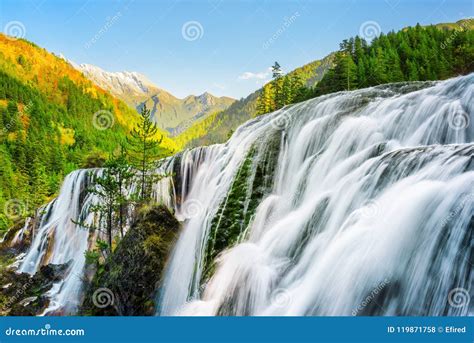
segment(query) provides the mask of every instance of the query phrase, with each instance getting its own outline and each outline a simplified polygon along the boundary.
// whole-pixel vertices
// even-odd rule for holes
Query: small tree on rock
[[[138,179],[139,189],[139,201],[148,201],[151,197],[153,183],[158,181],[164,176],[155,174],[156,166],[156,161],[161,157],[160,144],[163,139],[162,134],[158,139],[157,136],[159,135],[157,126],[152,119],[151,111],[144,105],[141,112],[140,120],[131,133],[131,137],[128,141],[131,146],[132,154],[132,159],[134,166],[138,172],[139,180]]]

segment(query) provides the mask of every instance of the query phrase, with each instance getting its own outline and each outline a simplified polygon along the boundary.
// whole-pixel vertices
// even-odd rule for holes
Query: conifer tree
[[[275,62],[273,66],[272,67],[272,77],[273,79],[277,79],[282,76],[283,73],[281,67],[278,62]]]
[[[128,162],[127,158],[127,154],[126,147],[121,143],[119,155],[112,160],[109,164],[109,166],[112,170],[113,174],[117,179],[118,197],[117,201],[118,205],[118,226],[122,239],[124,235],[124,229],[126,222],[126,216],[128,204],[129,203],[128,190],[134,177],[135,177],[135,173]]]
[[[156,182],[161,176],[156,175],[155,171],[156,167],[155,162],[160,156],[160,144],[163,138],[163,135],[157,140],[158,130],[156,124],[152,121],[151,112],[144,104],[141,113],[140,120],[132,131],[131,133],[131,137],[128,141],[131,146],[133,163],[139,174],[139,182],[140,188],[139,197],[141,201],[146,201],[151,198],[151,194],[153,182]]]
[[[272,78],[273,76],[272,86],[274,93],[274,98],[275,110],[279,109],[285,105],[285,95],[283,91],[283,81],[282,77],[283,73],[281,67],[278,62],[274,62],[276,63],[272,66]]]
[[[120,153],[116,156],[111,154],[105,164],[101,175],[94,177],[94,186],[88,189],[89,193],[95,194],[100,200],[96,205],[92,206],[92,211],[99,215],[99,219],[95,227],[90,228],[105,232],[107,244],[106,250],[110,253],[112,252],[112,242],[117,230],[123,239],[124,233],[125,220],[128,203],[129,203],[128,190],[134,175],[133,171],[127,161],[124,147],[121,147]]]
[[[110,254],[112,252],[113,232],[113,227],[114,214],[117,208],[118,192],[118,184],[113,171],[107,164],[102,175],[95,178],[93,188],[89,189],[89,192],[96,195],[100,200],[98,204],[92,206],[91,210],[99,215],[98,225],[97,229],[100,231],[104,231],[107,239],[107,249]],[[102,230],[102,223],[104,223],[105,230]]]

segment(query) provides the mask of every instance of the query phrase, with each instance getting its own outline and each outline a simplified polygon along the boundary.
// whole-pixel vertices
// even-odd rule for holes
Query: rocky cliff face
[[[31,316],[40,315],[46,308],[50,301],[46,294],[53,286],[56,283],[62,280],[65,272],[70,264],[56,265],[50,264],[41,267],[38,273],[33,276],[27,273],[17,273],[12,269],[2,269],[0,276],[0,283],[1,287],[0,296],[0,315],[19,316]],[[2,253],[0,259],[3,261],[12,261],[12,256],[7,254]]]
[[[160,279],[173,242],[174,242],[179,230],[180,224],[166,207],[160,206],[142,210],[136,222],[127,233],[116,249],[103,265],[99,266],[92,280],[86,290],[81,313],[87,315],[153,315],[155,311],[154,299],[157,286]]]

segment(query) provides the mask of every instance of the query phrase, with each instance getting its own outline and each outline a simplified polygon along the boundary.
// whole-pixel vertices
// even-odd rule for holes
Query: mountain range
[[[257,100],[263,88],[261,88],[246,97],[235,102],[228,108],[209,117],[205,120],[195,122],[192,126],[175,138],[175,142],[181,149],[185,147],[189,148],[223,142],[227,140],[236,128],[244,122],[257,116]],[[313,61],[295,69],[287,74],[290,76],[296,76],[302,80],[305,87],[312,89],[320,82],[330,69],[336,65],[336,58],[337,52],[332,52],[323,58],[318,60]],[[452,23],[440,23],[427,26],[416,25],[420,28],[425,28],[433,27],[443,31],[447,30],[454,33],[445,42],[440,43],[442,47],[457,37],[459,32],[474,30],[474,20],[470,19],[463,19]],[[409,30],[409,26],[401,30],[404,31]],[[450,76],[456,75],[455,73],[447,74]]]
[[[219,143],[226,141],[236,128],[248,120],[257,117],[257,99],[262,91],[262,87],[246,97],[234,102],[227,108],[209,117],[205,120],[197,121],[185,131],[179,135],[174,139],[179,148],[190,147]],[[333,52],[321,59],[313,61],[295,69],[287,74],[291,77],[295,76],[300,79],[305,87],[312,88],[320,81],[328,70],[334,65],[335,53]]]
[[[160,128],[169,132],[170,136],[174,136],[182,132],[196,121],[206,117],[212,113],[224,110],[230,106],[236,100],[226,96],[218,97],[206,92],[198,96],[192,95],[187,96],[181,99],[173,95],[169,92],[157,86],[145,76],[136,72],[112,72],[106,71],[96,66],[88,64],[79,64],[69,61],[76,69],[80,71],[89,79],[102,88],[108,91],[113,95],[139,111],[146,105],[151,111],[156,123]]]
[[[238,101],[225,97],[216,97],[208,93],[179,99],[136,72],[107,72],[96,66],[75,64],[51,53],[33,43],[23,39],[16,39],[0,34],[0,208],[6,206],[11,198],[26,203],[32,193],[37,195],[29,206],[33,209],[55,195],[65,175],[77,168],[98,166],[125,141],[131,130],[139,120],[138,112],[146,104],[153,112],[160,129],[156,137],[162,138],[162,155],[170,155],[186,148],[225,142],[239,125],[257,116],[257,100],[262,92],[262,88]],[[472,72],[474,56],[473,45],[472,20],[463,20],[456,23],[445,23],[434,26],[440,31],[419,26],[380,36],[356,55],[353,51],[351,56],[336,52],[291,71],[286,75],[298,77],[307,89],[335,86],[324,93],[343,90],[349,75],[351,82],[359,81],[357,88],[390,82],[425,80],[437,80]],[[0,213],[0,231],[10,226],[14,220]],[[404,48],[398,48],[402,41]]]

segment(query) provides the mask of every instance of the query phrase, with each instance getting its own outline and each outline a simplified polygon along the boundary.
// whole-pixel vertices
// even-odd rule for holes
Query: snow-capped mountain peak
[[[177,134],[197,120],[211,113],[225,109],[236,100],[228,97],[216,97],[207,92],[197,96],[191,95],[181,99],[174,96],[170,93],[156,86],[145,76],[137,72],[121,71],[123,72],[108,72],[96,66],[88,64],[77,64],[61,56],[76,69],[83,73],[90,80],[103,89],[108,91],[118,98],[122,100],[130,106],[136,108],[139,113],[145,104],[151,112],[156,122],[162,129],[167,130],[172,134]]]
[[[108,90],[117,96],[125,94],[146,95],[150,93],[150,89],[157,90],[158,88],[142,74],[135,72],[130,72],[126,71],[120,72],[109,72],[104,70],[99,67],[84,63],[77,65],[72,64],[87,77],[92,80],[101,87]]]

